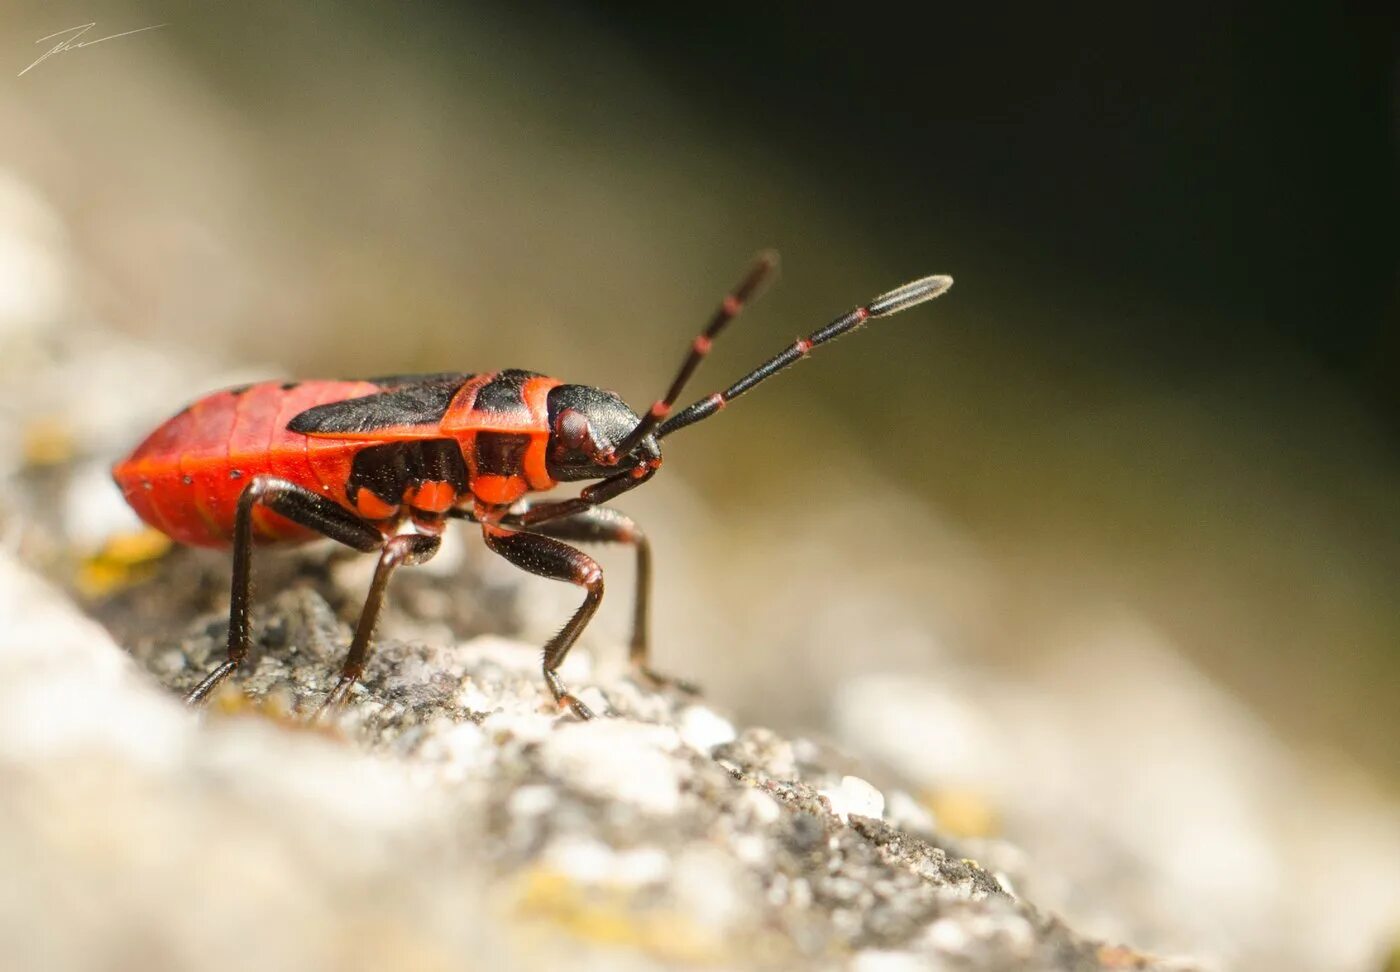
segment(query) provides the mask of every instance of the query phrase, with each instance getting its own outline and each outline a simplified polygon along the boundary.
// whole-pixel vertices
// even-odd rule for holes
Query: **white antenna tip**
[[[948,291],[953,283],[953,277],[946,275],[932,275],[903,285],[873,299],[867,308],[873,318],[888,316],[933,299]]]

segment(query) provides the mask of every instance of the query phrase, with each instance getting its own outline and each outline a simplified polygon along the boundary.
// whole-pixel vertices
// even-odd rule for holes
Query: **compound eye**
[[[560,413],[557,422],[557,429],[560,445],[570,451],[590,454],[596,450],[589,419],[583,413],[575,409],[566,409]]]

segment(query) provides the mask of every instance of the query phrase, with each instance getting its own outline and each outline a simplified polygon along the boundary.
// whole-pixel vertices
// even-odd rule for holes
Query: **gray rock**
[[[9,892],[0,913],[0,943],[21,968],[502,968],[657,969],[688,965],[746,968],[1072,969],[1169,967],[1084,938],[1010,893],[978,863],[958,857],[936,832],[916,834],[857,812],[836,813],[829,794],[867,796],[869,787],[820,762],[820,748],[754,727],[735,734],[724,717],[692,697],[655,692],[607,670],[592,671],[584,652],[571,657],[565,673],[606,716],[585,724],[555,710],[539,676],[537,647],[484,635],[461,643],[397,637],[423,620],[411,608],[433,598],[400,597],[362,687],[333,727],[313,730],[304,717],[331,683],[348,632],[335,607],[352,599],[315,551],[266,563],[254,656],[205,714],[186,711],[175,700],[219,655],[225,624],[209,610],[216,559],[177,553],[153,578],[113,599],[100,613],[130,643],[129,655],[57,593],[8,560],[0,562],[5,624],[0,633],[0,846]],[[419,583],[457,593],[461,584],[426,576]]]

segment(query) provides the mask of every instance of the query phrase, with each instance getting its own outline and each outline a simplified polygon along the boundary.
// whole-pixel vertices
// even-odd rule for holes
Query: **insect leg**
[[[515,525],[536,532],[535,528],[544,522],[568,517],[606,503],[620,495],[645,483],[656,474],[661,464],[659,458],[614,474],[585,487],[577,497],[535,504],[516,516],[509,518]],[[449,515],[463,515],[455,513]]]
[[[421,564],[432,558],[440,547],[441,538],[435,535],[419,534],[401,534],[392,537],[383,543],[378,564],[337,684],[318,709],[314,719],[338,708],[363,673],[367,662],[373,630],[382,606],[384,596],[390,576],[398,566]]]
[[[557,703],[568,706],[580,719],[592,719],[593,712],[566,689],[557,671],[571,647],[596,612],[604,593],[603,573],[599,565],[584,553],[559,541],[539,534],[516,532],[488,525],[483,527],[483,536],[488,547],[514,565],[542,577],[570,582],[586,589],[584,601],[563,627],[543,648],[543,676]]]
[[[240,496],[237,508],[233,546],[233,564],[227,658],[184,698],[189,705],[199,704],[240,664],[248,652],[250,643],[249,608],[251,593],[252,516],[255,506],[261,505],[297,523],[362,552],[376,551],[384,542],[380,531],[333,502],[289,481],[273,476],[258,476],[251,480]]]
[[[530,532],[570,541],[590,543],[619,543],[633,546],[636,551],[636,585],[629,655],[629,659],[636,673],[656,686],[669,685],[691,694],[699,691],[693,684],[657,672],[649,666],[649,613],[651,581],[651,547],[646,535],[629,516],[609,507],[596,507],[559,519],[552,519],[525,528]],[[505,525],[514,525],[508,517]]]

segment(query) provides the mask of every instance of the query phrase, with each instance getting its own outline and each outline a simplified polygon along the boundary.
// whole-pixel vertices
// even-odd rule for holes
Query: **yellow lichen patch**
[[[208,700],[207,709],[210,716],[218,718],[253,718],[265,720],[289,731],[309,732],[335,739],[342,739],[343,735],[331,721],[313,721],[310,716],[297,712],[294,699],[289,691],[274,689],[257,699],[247,695],[233,681],[225,681]]]
[[[33,467],[39,467],[60,465],[72,459],[76,450],[75,441],[71,427],[64,421],[56,417],[43,417],[32,420],[24,427],[22,435],[22,453],[24,464]]]
[[[145,528],[140,530],[116,534],[108,538],[101,548],[80,562],[75,580],[80,591],[89,598],[101,597],[134,583],[148,575],[153,568],[154,563],[168,552],[172,544],[170,539],[155,529]]]
[[[729,954],[718,936],[678,912],[662,908],[638,906],[627,889],[582,886],[563,874],[545,868],[534,868],[520,879],[514,901],[514,913],[521,919],[546,922],[579,940],[601,946],[637,949],[665,962],[693,965],[713,965],[725,963]]]
[[[290,696],[284,692],[270,691],[260,698],[254,699],[243,692],[232,682],[224,681],[209,699],[208,710],[211,715],[226,716],[256,716],[278,722],[290,720],[294,717],[294,708]]]
[[[1098,948],[1096,957],[1100,964],[1109,969],[1141,969],[1146,968],[1155,961],[1154,957],[1137,951],[1127,946],[1119,945],[1115,946],[1103,945]]]
[[[944,789],[922,793],[919,799],[933,815],[940,830],[956,836],[968,838],[993,836],[1000,831],[1000,822],[993,804],[980,792],[964,789]]]

